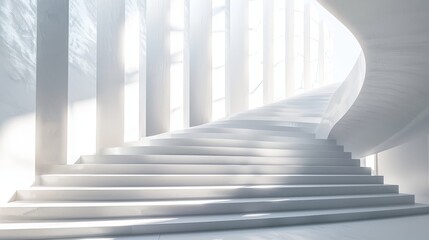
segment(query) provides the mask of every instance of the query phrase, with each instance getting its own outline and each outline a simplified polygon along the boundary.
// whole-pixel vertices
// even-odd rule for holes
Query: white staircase
[[[370,169],[359,166],[359,160],[353,158],[332,140],[315,139],[314,132],[335,87],[328,87],[315,92],[235,115],[230,118],[190,129],[155,136],[130,145],[105,150],[102,154],[91,156],[82,156],[76,165],[52,166],[46,169],[33,187],[17,191],[14,201],[0,207],[0,239],[52,239],[76,237],[91,237],[234,229],[357,220],[429,213],[429,206],[415,204],[413,195],[399,194],[397,185],[384,185],[382,176],[371,176]]]

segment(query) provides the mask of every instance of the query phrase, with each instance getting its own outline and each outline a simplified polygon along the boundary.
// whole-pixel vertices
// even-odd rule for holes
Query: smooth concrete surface
[[[79,238],[79,240],[266,240],[402,240],[406,239],[419,240],[426,240],[429,235],[429,228],[426,227],[429,220],[429,215],[414,216],[364,221],[344,222],[340,223],[324,224],[270,228],[265,228],[245,230],[223,231],[205,232],[199,233],[169,234],[123,237],[95,238]]]
[[[335,139],[358,157],[365,156],[391,148],[407,141],[420,132],[428,132],[429,124],[429,67],[429,40],[429,17],[427,13],[429,8],[429,2],[424,0],[412,0],[408,1],[396,0],[384,0],[374,1],[370,0],[356,1],[332,0],[318,0],[322,5],[335,16],[355,35],[361,46],[365,56],[366,66],[365,80],[356,100],[341,120],[335,125],[329,136]]]
[[[399,184],[401,192],[416,194],[416,202],[426,202],[429,198],[429,147],[428,134],[423,133],[413,139],[399,146],[384,151],[377,154],[378,162],[378,173],[385,176],[385,182],[392,184]]]
[[[123,144],[124,140],[124,98],[125,76],[124,47],[125,15],[125,2],[114,0],[98,0],[97,9],[97,96],[96,100],[97,104],[97,125],[96,123],[97,133],[96,142],[97,150],[118,145]]]

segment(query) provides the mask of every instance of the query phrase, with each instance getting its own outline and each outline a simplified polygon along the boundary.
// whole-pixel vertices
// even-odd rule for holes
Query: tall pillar
[[[229,35],[227,34],[229,43],[227,55],[229,59],[227,62],[228,66],[226,82],[226,115],[230,115],[248,109],[249,88],[248,71],[248,26],[249,5],[248,0],[232,0],[228,3],[230,7],[229,12]]]
[[[263,103],[268,104],[273,102],[274,92],[274,55],[273,51],[274,39],[274,0],[264,0],[263,3],[263,87]]]
[[[230,12],[231,8],[231,1],[229,0],[225,0],[225,83],[224,81],[225,86],[224,95],[225,103],[224,112],[224,116],[228,117],[230,114],[230,107],[231,97],[229,91],[230,87],[231,67],[231,57],[230,59],[231,53],[231,46],[230,42],[231,36],[230,31],[231,33],[231,16]]]
[[[124,73],[125,75],[124,64],[123,39],[125,24],[125,1],[121,0],[98,0],[97,17],[97,95],[96,99],[97,103],[97,149],[99,150],[104,148],[122,145],[124,140]]]
[[[295,90],[295,74],[294,72],[295,68],[294,64],[295,60],[295,45],[294,41],[295,36],[294,21],[294,0],[287,0],[285,3],[285,32],[285,90],[285,97],[289,97],[293,95]]]
[[[325,37],[324,21],[323,21],[322,17],[320,17],[319,24],[319,36],[318,55],[318,72],[319,82],[319,86],[324,86],[325,84]]]
[[[212,12],[212,0],[190,0],[190,33],[189,37],[191,47],[189,48],[190,66],[189,78],[190,84],[190,107],[189,111],[190,117],[190,126],[196,126],[211,121],[212,109],[212,61],[211,54]]]
[[[69,0],[37,0],[37,52],[36,91],[36,172],[39,172],[44,165],[61,164],[67,164],[67,119],[68,97],[68,46],[69,32],[68,28],[69,24]]]
[[[147,85],[147,73],[146,69],[147,65],[147,34],[146,13],[147,5],[146,0],[138,0],[139,16],[139,43],[140,47],[139,58],[139,137],[145,137],[147,133],[146,132],[146,107],[147,89],[146,91]]]
[[[184,0],[184,32],[183,61],[184,66],[183,73],[183,128],[187,128],[191,126],[190,113],[190,49],[191,45],[190,40],[190,0]]]
[[[311,85],[312,81],[311,76],[311,56],[310,52],[311,48],[311,37],[310,33],[311,25],[310,4],[309,2],[306,2],[304,6],[304,69],[303,67],[304,75],[304,89],[311,89]]]
[[[147,8],[146,13],[147,39],[147,58],[146,81],[146,132],[147,136],[155,135],[168,131],[170,126],[170,64],[169,59],[170,55],[169,48],[169,33],[170,29],[169,18],[169,6],[170,0],[147,0],[146,4]]]

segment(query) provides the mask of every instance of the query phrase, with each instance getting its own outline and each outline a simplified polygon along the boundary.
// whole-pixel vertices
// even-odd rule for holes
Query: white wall
[[[427,12],[429,8],[429,1],[373,0],[350,1],[336,0],[317,0],[347,26],[356,37],[362,47],[365,56],[366,66],[365,80],[361,90],[356,100],[347,112],[330,132],[329,137],[335,139],[356,157],[361,157],[385,150],[406,142],[413,137],[416,133],[429,131],[429,80],[429,57],[429,27],[427,23],[429,19]]]
[[[419,136],[414,138],[408,142],[399,146],[389,149],[378,154],[378,175],[385,175],[385,182],[389,184],[399,184],[400,188],[400,192],[405,193],[416,194],[416,202],[429,202],[429,143],[428,134],[422,134]]]
[[[36,17],[35,0],[18,1],[10,0],[2,0],[0,6],[0,203],[9,200],[17,188],[21,188],[29,186],[34,181],[35,161],[34,153],[35,141],[35,90],[36,86],[35,75],[35,62],[36,52],[35,38],[36,34],[35,19]]]

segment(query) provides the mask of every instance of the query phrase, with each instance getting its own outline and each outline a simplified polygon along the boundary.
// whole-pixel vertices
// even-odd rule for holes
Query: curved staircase
[[[76,164],[53,166],[45,169],[34,186],[17,192],[14,200],[0,207],[0,239],[48,239],[147,234],[279,226],[379,218],[414,214],[429,213],[429,206],[414,204],[414,195],[398,194],[398,186],[383,184],[383,176],[372,176],[369,168],[359,167],[360,161],[354,158],[333,140],[316,139],[314,134],[335,87],[326,87],[313,92],[235,115],[227,119],[180,131],[163,134],[121,147],[107,149],[101,154],[90,156],[82,156]]]

